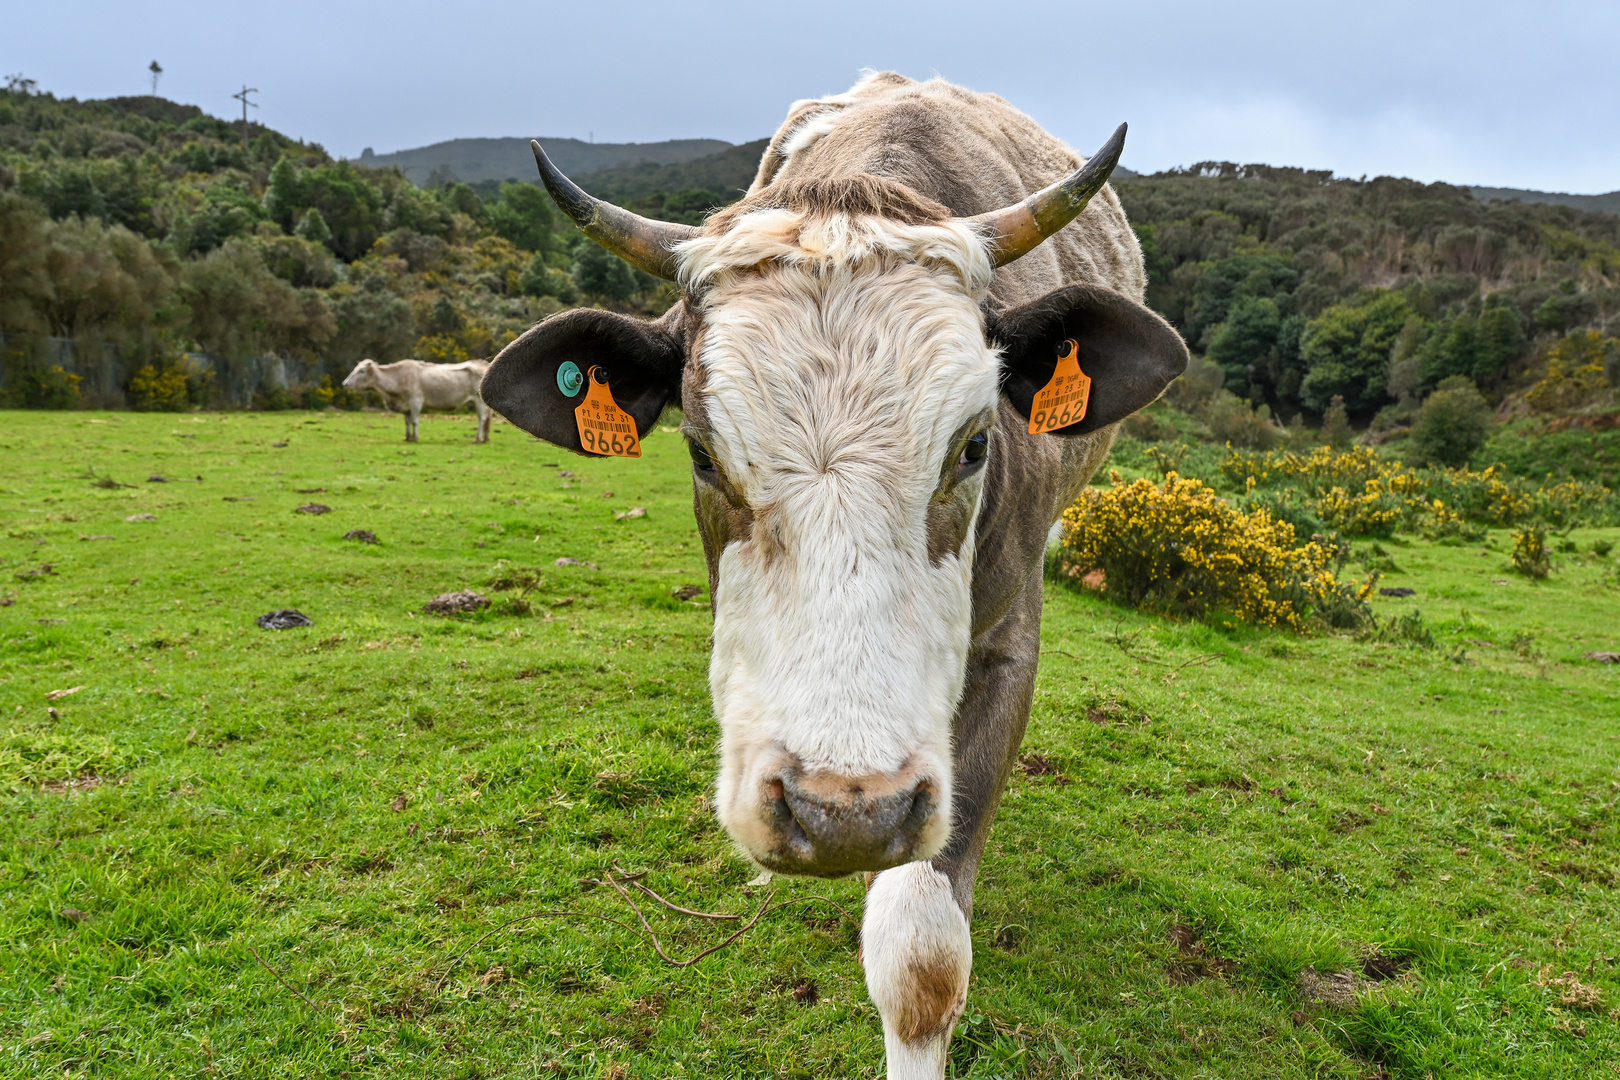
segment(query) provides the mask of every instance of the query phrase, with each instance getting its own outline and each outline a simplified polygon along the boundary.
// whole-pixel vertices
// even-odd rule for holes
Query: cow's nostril
[[[787,801],[783,783],[780,779],[773,779],[767,783],[765,792],[766,800],[766,816],[779,827],[785,827],[793,821],[792,811]]]
[[[880,869],[909,861],[940,811],[935,785],[927,779],[911,787],[873,796],[873,785],[802,776],[790,772],[764,782],[761,814],[775,832],[778,853],[786,865],[819,873],[836,873],[862,869]]]

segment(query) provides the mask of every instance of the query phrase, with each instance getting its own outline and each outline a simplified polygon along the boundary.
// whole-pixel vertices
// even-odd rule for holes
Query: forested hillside
[[[371,169],[253,124],[244,143],[239,126],[151,96],[78,103],[16,86],[0,93],[0,323],[5,336],[3,396],[12,405],[342,402],[325,381],[362,358],[452,360],[489,355],[534,320],[575,302],[653,313],[670,302],[671,288],[623,265],[558,220],[546,195],[532,183],[411,185],[396,169]],[[1492,408],[1564,416],[1612,411],[1620,367],[1620,217],[1558,205],[1475,199],[1466,188],[1389,178],[1359,181],[1298,169],[1207,162],[1184,170],[1115,178],[1150,265],[1150,303],[1174,322],[1200,357],[1183,396],[1206,414],[1216,438],[1265,445],[1289,421],[1319,424],[1338,398],[1349,420],[1383,438],[1401,432],[1436,388],[1475,387]],[[577,177],[588,190],[651,215],[690,223],[737,197],[751,180],[763,140],[676,164],[627,163]]]
[[[1141,238],[1151,273],[1150,302],[1180,327],[1191,346],[1219,366],[1230,390],[1287,418],[1300,411],[1319,416],[1340,395],[1353,419],[1370,420],[1381,408],[1421,398],[1447,377],[1464,376],[1498,399],[1523,383],[1557,340],[1571,333],[1620,331],[1620,217],[1559,206],[1511,201],[1479,202],[1463,188],[1391,178],[1357,181],[1299,169],[1209,163],[1121,182],[1119,192]]]
[[[344,401],[331,382],[363,356],[451,361],[488,355],[540,317],[575,302],[657,305],[660,285],[579,238],[571,225],[559,229],[549,198],[533,184],[489,185],[482,196],[464,183],[419,189],[393,169],[368,169],[254,124],[247,131],[195,109],[152,97],[80,102],[13,86],[0,93],[0,328],[4,336],[0,401],[12,405],[100,405],[177,408],[210,403],[277,405]]]

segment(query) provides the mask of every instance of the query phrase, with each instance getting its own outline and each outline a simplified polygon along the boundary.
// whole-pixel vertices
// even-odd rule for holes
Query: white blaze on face
[[[718,811],[729,832],[752,855],[769,850],[771,839],[760,814],[768,783],[786,768],[814,780],[857,781],[871,795],[926,779],[939,811],[915,857],[936,853],[948,834],[952,718],[962,689],[971,614],[972,528],[954,553],[930,559],[928,509],[941,499],[964,500],[970,522],[980,500],[978,472],[957,481],[962,439],[987,427],[996,409],[999,359],[986,343],[977,304],[988,272],[978,240],[958,226],[887,227],[962,258],[909,261],[891,251],[856,260],[814,260],[753,270],[713,275],[703,298],[703,332],[698,355],[708,450],[753,517],[751,534],[727,545],[719,559],[711,688],[724,735]],[[763,218],[754,231],[772,234],[780,212],[761,212],[716,240],[695,242],[748,248],[751,219]],[[819,238],[800,222],[792,232],[801,253]],[[830,248],[854,235],[847,219],[838,219]]]

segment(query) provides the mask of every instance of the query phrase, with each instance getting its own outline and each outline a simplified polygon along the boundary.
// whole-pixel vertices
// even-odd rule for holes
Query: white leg
[[[868,993],[881,1014],[884,1029],[888,1080],[940,1080],[945,1076],[946,1056],[952,1031],[963,1010],[972,960],[968,922],[952,897],[951,880],[924,861],[881,872],[868,891],[861,935]]]
[[[480,444],[489,441],[492,411],[481,399],[475,399],[475,406],[478,418],[478,433],[475,441]]]
[[[408,405],[407,422],[407,442],[418,442],[418,425],[423,403],[418,400],[411,400]]]

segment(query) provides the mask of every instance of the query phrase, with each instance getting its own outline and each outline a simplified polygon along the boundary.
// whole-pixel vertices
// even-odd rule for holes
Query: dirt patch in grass
[[[1363,959],[1361,974],[1369,981],[1385,981],[1397,978],[1412,965],[1409,957],[1390,956],[1379,952],[1373,952]]]
[[[1296,986],[1302,998],[1311,1003],[1321,1004],[1335,1010],[1348,1011],[1356,1008],[1360,998],[1369,983],[1356,973],[1348,971],[1321,972],[1313,967],[1306,967],[1298,976]]]
[[[1040,753],[1032,752],[1019,757],[1018,768],[1026,777],[1050,777],[1057,786],[1067,786],[1072,782],[1058,763]]]
[[[1215,955],[1192,927],[1177,923],[1170,931],[1170,942],[1176,951],[1176,957],[1166,967],[1166,976],[1172,985],[1185,985],[1203,979],[1227,976],[1237,970],[1237,964],[1233,961]]]

